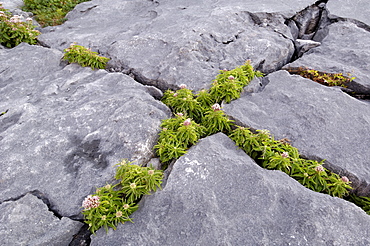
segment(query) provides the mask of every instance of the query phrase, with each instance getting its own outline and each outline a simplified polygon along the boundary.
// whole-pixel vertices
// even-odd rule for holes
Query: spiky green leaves
[[[77,43],[72,43],[70,47],[64,50],[65,54],[64,53],[63,59],[68,61],[70,63],[77,63],[83,67],[89,66],[90,67],[94,70],[95,68],[100,69],[104,69],[106,66],[106,64],[109,60],[110,59],[102,56],[99,56],[97,52],[94,52],[89,49],[79,45],[75,44]]]
[[[201,138],[219,132],[229,133],[234,124],[223,112],[219,104],[224,101],[227,103],[234,99],[239,98],[242,89],[256,76],[262,76],[262,74],[254,70],[249,61],[244,64],[244,65],[230,71],[226,71],[222,70],[215,80],[212,86],[209,90],[204,89],[195,94],[184,85],[180,85],[180,89],[176,91],[167,90],[164,94],[162,102],[169,106],[175,114],[175,117],[164,121],[161,126],[162,130],[159,135],[158,143],[155,148],[161,161],[166,163],[184,154],[189,147],[197,142]]]
[[[323,161],[319,163],[319,162],[313,160],[309,160],[301,158],[298,149],[292,146],[286,140],[276,140],[265,130],[260,130],[255,133],[248,129],[243,127],[237,127],[229,136],[234,142],[263,167],[267,169],[279,170],[284,172],[295,179],[306,187],[317,192],[321,192],[338,197],[343,197],[348,195],[348,190],[353,188],[349,185],[350,181],[344,177],[340,178],[337,174],[329,172],[326,168],[323,167]]]
[[[229,104],[232,100],[239,98],[244,86],[248,85],[251,80],[255,77],[260,77],[264,74],[253,70],[249,60],[245,64],[234,69],[229,71],[225,70],[221,70],[220,73],[213,82],[211,88],[209,92],[211,96],[215,102],[220,103],[224,101]]]
[[[143,167],[136,165],[134,165],[126,160],[122,160],[117,166],[115,178],[120,182],[114,186],[109,184],[96,190],[96,193],[85,198],[83,205],[84,209],[82,213],[84,214],[85,221],[89,226],[90,231],[93,233],[103,226],[107,231],[109,227],[116,229],[116,226],[120,223],[124,223],[128,221],[133,222],[129,217],[138,207],[137,203],[142,196],[148,194],[152,191],[156,191],[161,185],[163,176],[163,172],[150,167]]]
[[[177,158],[186,153],[186,149],[195,144],[205,132],[205,128],[199,124],[189,118],[186,118],[182,113],[178,113],[174,118],[163,120],[163,123],[161,124],[162,130],[159,136],[158,144],[153,148],[157,149],[157,153],[161,161],[165,163]]]

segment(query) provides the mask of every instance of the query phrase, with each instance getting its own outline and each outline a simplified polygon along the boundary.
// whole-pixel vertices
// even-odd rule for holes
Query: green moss
[[[351,77],[351,74],[346,74],[349,76],[344,76],[343,73],[332,73],[322,72],[304,67],[299,67],[297,68],[288,68],[287,71],[293,74],[297,74],[301,76],[312,80],[323,85],[330,86],[336,86],[347,87],[348,83],[352,81],[356,77]]]

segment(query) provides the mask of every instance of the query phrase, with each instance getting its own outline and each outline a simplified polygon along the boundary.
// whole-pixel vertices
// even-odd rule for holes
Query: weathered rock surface
[[[262,11],[260,10],[289,12],[293,12],[314,3],[314,1],[299,1],[291,5],[285,1],[282,5],[277,5],[276,1],[259,1],[257,5],[254,1],[220,1],[216,2],[207,0],[187,2],[179,1],[124,1],[108,2],[100,0],[95,0],[78,5],[69,15],[69,21],[61,26],[43,29],[43,34],[39,38],[45,45],[62,50],[74,42],[99,50],[103,54],[112,58],[110,65],[112,69],[133,74],[137,80],[143,83],[156,86],[162,89],[173,88],[183,83],[187,84],[189,88],[196,90],[209,86],[210,82],[216,75],[220,69],[231,69],[242,64],[249,59],[264,72],[272,72],[289,62],[294,52],[294,47],[289,29],[284,23],[284,17],[280,14],[270,14],[260,20],[250,13]],[[278,18],[280,22],[279,26],[273,29],[270,22]]]
[[[23,0],[2,0],[1,2],[3,3],[3,7],[6,9],[12,10],[16,9],[20,9],[20,7],[22,7],[24,3],[23,4]]]
[[[0,115],[0,139],[0,237],[8,242],[30,242],[27,244],[68,245],[81,225],[69,219],[81,219],[81,201],[97,187],[111,181],[116,163],[122,158],[137,159],[140,164],[152,158],[161,119],[170,117],[170,110],[159,102],[163,89],[174,88],[183,83],[193,90],[208,87],[220,69],[231,69],[251,59],[255,68],[269,73],[279,69],[296,57],[303,56],[287,66],[307,66],[321,71],[352,73],[356,78],[349,88],[367,94],[370,87],[368,10],[370,2],[328,1],[329,17],[323,1],[303,0],[286,1],[204,0],[114,1],[95,0],[78,5],[68,16],[69,20],[61,26],[43,28],[39,41],[48,48],[23,44],[13,49],[0,49]],[[257,245],[369,245],[369,217],[357,207],[342,200],[309,191],[282,173],[261,169],[221,133],[203,140],[176,163],[164,190],[143,200],[141,207],[133,216],[136,223],[120,226],[117,232],[110,231],[107,236],[102,230],[93,239],[94,245]],[[357,192],[369,195],[369,147],[370,104],[361,102],[333,88],[327,88],[302,78],[279,72],[270,74],[260,85],[258,79],[248,87],[243,97],[224,107],[227,113],[243,124],[257,128],[268,128],[277,138],[288,137],[307,157],[328,159],[331,169],[348,175],[357,187]],[[62,50],[75,41],[111,58],[108,71],[94,71],[61,61]],[[3,0],[5,6],[15,13],[23,1]],[[83,245],[90,234],[82,232],[71,245]],[[47,216],[47,226],[31,227]],[[21,227],[13,218],[23,218]],[[31,238],[27,229],[40,237]],[[29,209],[29,204],[39,209],[35,212]],[[19,217],[18,208],[25,208]],[[29,193],[38,194],[42,201]],[[45,203],[55,215],[46,210]],[[351,4],[351,12],[345,9]]]
[[[367,25],[370,30],[370,17],[368,13],[369,7],[369,2],[366,0],[358,0],[354,1],[342,0],[337,0],[335,1],[328,1],[327,6],[332,18],[336,17],[345,18],[349,18],[358,21],[360,21]]]
[[[59,65],[61,56],[59,52],[35,46],[22,45],[10,50],[2,50],[1,67],[2,74],[0,108],[2,112],[8,109],[9,111],[0,117],[0,165],[2,169],[0,176],[1,202],[21,195],[34,190],[38,190],[46,195],[50,201],[52,209],[63,216],[81,217],[80,212],[81,201],[96,187],[103,185],[113,177],[115,164],[122,158],[137,159],[139,163],[146,163],[153,155],[152,149],[155,143],[161,120],[170,116],[169,109],[150,95],[146,87],[136,82],[131,78],[120,73],[108,73],[103,70],[93,71],[89,68],[82,68],[76,65],[70,65],[63,68]],[[27,59],[27,55],[33,58]]]
[[[324,72],[338,73],[342,73],[346,76],[349,73],[356,78],[349,87],[359,93],[363,93],[370,94],[370,67],[369,63],[370,59],[370,32],[358,27],[354,24],[349,22],[339,22],[328,26],[328,35],[322,42],[321,46],[312,49],[302,57],[292,63],[286,65],[284,68],[302,66]]]
[[[310,191],[280,171],[271,171],[262,169],[248,156],[235,146],[234,142],[225,135],[219,133],[201,141],[176,162],[166,185],[164,189],[146,198],[142,208],[133,214],[135,224],[129,223],[118,227],[117,231],[110,230],[107,235],[104,230],[98,231],[97,236],[92,236],[92,245],[119,245],[123,242],[127,245],[284,245],[365,245],[369,244],[370,231],[366,229],[370,224],[370,217],[359,208],[343,200]]]
[[[327,87],[296,75],[291,77],[287,71],[278,71],[266,77],[269,82],[261,92],[246,93],[239,99],[223,106],[225,112],[243,125],[258,129],[269,129],[276,139],[287,138],[292,141],[292,145],[298,148],[302,154],[308,157],[325,159],[332,164],[350,172],[361,180],[356,183],[363,182],[361,190],[362,195],[370,195],[370,191],[367,186],[370,182],[370,168],[369,164],[370,154],[369,150],[370,142],[370,106],[344,93],[338,88]]]
[[[83,224],[65,217],[58,219],[52,212],[48,211],[48,207],[39,199],[35,196],[27,193],[25,196],[15,201],[8,201],[0,204],[0,229],[1,245],[37,245],[41,246],[58,245],[68,245],[73,235],[77,233]]]

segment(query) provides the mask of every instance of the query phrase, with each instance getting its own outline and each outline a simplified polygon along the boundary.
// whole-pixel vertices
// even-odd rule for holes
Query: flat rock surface
[[[48,207],[42,201],[42,200],[31,194],[26,194],[25,196],[16,201],[8,201],[0,204],[0,229],[1,245],[38,245],[42,246],[57,245],[67,245],[75,233],[76,235],[83,224],[65,217],[58,219],[52,212],[48,211]]]
[[[92,236],[92,245],[120,245],[123,241],[127,245],[283,245],[365,245],[369,244],[370,230],[363,230],[370,225],[370,218],[359,208],[343,200],[310,191],[280,171],[271,171],[262,169],[248,156],[235,146],[234,142],[225,135],[219,133],[201,141],[175,163],[165,188],[146,198],[143,207],[133,214],[135,224],[129,223],[118,227],[117,231],[110,230],[107,235],[104,230],[98,231],[97,236]]]
[[[294,51],[294,45],[289,38],[290,32],[288,28],[284,23],[284,18],[278,14],[258,20],[248,11],[257,11],[256,3],[249,1],[193,1],[184,3],[183,1],[120,1],[110,2],[99,0],[95,0],[78,5],[69,15],[69,21],[58,27],[45,28],[39,39],[46,45],[61,50],[67,47],[73,42],[92,48],[111,58],[110,66],[114,70],[133,74],[137,80],[150,85],[154,85],[162,89],[175,88],[179,85],[185,83],[190,88],[196,90],[209,86],[210,82],[217,74],[219,69],[231,69],[243,63],[250,58],[255,66],[259,66],[262,71],[271,72],[282,67],[291,59]],[[296,6],[285,3],[281,5],[276,5],[276,1],[263,1],[258,3],[260,12],[266,8],[272,11],[272,6],[279,6],[275,11],[290,10],[304,8],[315,1],[298,1]],[[280,23],[276,28],[270,28],[270,22],[275,19],[279,19]]]
[[[1,167],[0,180],[1,201],[17,197],[30,191],[37,190],[45,194],[50,200],[52,208],[63,216],[81,216],[81,203],[84,197],[93,191],[94,187],[101,186],[112,179],[114,172],[114,165],[123,158],[136,159],[140,163],[146,163],[153,155],[153,149],[161,120],[170,116],[169,109],[150,95],[145,87],[122,73],[108,73],[103,70],[95,71],[75,65],[69,65],[63,68],[59,66],[61,56],[53,67],[53,61],[43,65],[44,57],[51,59],[54,53],[52,50],[35,46],[24,45],[2,52],[1,59],[14,61],[1,63],[3,74],[0,91],[0,110],[10,110],[0,118],[0,163]],[[27,60],[25,56],[16,60],[22,52],[34,58]],[[40,68],[28,71],[32,69],[32,63],[39,64]],[[46,50],[49,54],[45,55]]]
[[[365,0],[358,0],[354,1],[344,0],[336,0],[334,1],[328,1],[327,6],[328,9],[330,13],[333,17],[350,18],[359,21],[363,22],[365,24],[370,27],[370,20],[369,11],[370,5],[369,1]]]
[[[255,129],[268,129],[277,139],[288,138],[294,147],[298,148],[302,154],[308,157],[323,159],[350,172],[370,184],[370,167],[368,162],[370,155],[368,149],[370,145],[370,109],[369,104],[364,103],[344,93],[340,89],[327,87],[296,75],[291,77],[285,70],[270,74],[267,78],[269,82],[263,90],[259,92],[246,93],[239,99],[223,106],[227,114],[242,124]]]

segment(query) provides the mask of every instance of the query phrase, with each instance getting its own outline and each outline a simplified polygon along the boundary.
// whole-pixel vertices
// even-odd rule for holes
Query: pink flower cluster
[[[185,126],[191,125],[191,119],[189,118],[185,120],[183,124]]]
[[[324,171],[324,167],[321,165],[319,165],[315,167],[315,171],[318,172],[323,172]]]
[[[99,196],[96,196],[88,195],[84,200],[82,204],[82,206],[83,206],[85,210],[90,210],[92,208],[96,208],[98,207],[100,203],[99,198],[100,200]]]

